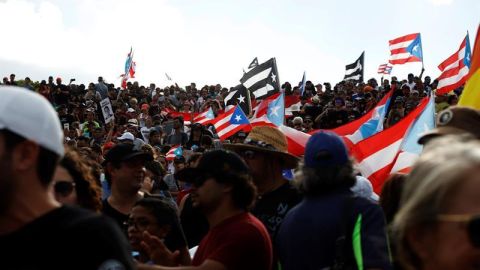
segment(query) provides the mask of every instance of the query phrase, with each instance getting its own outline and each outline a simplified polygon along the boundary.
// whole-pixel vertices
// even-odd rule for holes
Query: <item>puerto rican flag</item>
[[[166,160],[169,161],[173,161],[176,156],[180,156],[183,155],[183,150],[181,145],[174,145],[176,146],[172,146],[172,148],[167,152],[166,156]]]
[[[420,115],[422,113],[429,102],[429,98],[424,98],[418,106],[404,118],[396,124],[391,127],[368,138],[359,142],[352,148],[351,153],[358,163],[357,167],[364,177],[368,178],[372,183],[374,190],[376,193],[380,192],[384,182],[391,173],[398,155],[402,148],[404,140],[409,129],[412,124]]]
[[[438,78],[437,94],[444,94],[449,92],[459,87],[465,83],[468,74],[470,69],[471,61],[471,51],[468,32],[467,35],[461,44],[459,49],[452,55],[440,64],[438,67],[442,73]]]
[[[240,107],[237,105],[224,113],[218,116],[211,122],[215,127],[218,136],[221,141],[225,140],[236,133],[246,128],[250,128],[250,123],[247,117]]]
[[[391,74],[393,67],[391,65],[387,64],[381,64],[378,69],[377,73],[380,74],[387,74],[387,75]]]
[[[211,107],[210,106],[207,110],[201,113],[194,117],[194,121],[195,123],[199,123],[203,125],[207,125],[212,122],[212,121],[215,117],[213,111]]]
[[[134,78],[135,72],[136,64],[137,63],[133,62],[133,49],[131,46],[131,49],[127,56],[127,58],[125,62],[124,70],[124,74],[121,75],[122,79],[121,86],[123,89],[126,89],[127,85],[127,80],[130,78]]]
[[[280,93],[275,99],[266,99],[262,101],[259,105],[260,108],[262,108],[257,118],[252,119],[251,124],[253,126],[272,126],[278,128],[286,136],[288,143],[288,152],[293,155],[298,156],[302,156],[305,150],[305,146],[308,140],[311,135],[305,133],[284,125],[284,116],[283,112],[285,107],[284,94]]]
[[[408,173],[414,163],[419,157],[423,149],[423,145],[419,144],[418,141],[421,135],[422,135],[426,132],[435,128],[435,105],[434,98],[430,98],[428,105],[422,113],[409,130],[402,144],[400,151],[397,156],[393,167],[390,174],[398,172],[404,173]]]
[[[340,136],[347,137],[350,137],[346,140],[347,146],[351,147],[351,144],[367,138],[382,130],[383,130],[383,119],[390,102],[391,97],[393,92],[390,91],[377,103],[376,107],[365,114],[361,117],[353,121],[339,127],[329,130]],[[319,130],[314,130],[309,133],[312,134]]]
[[[420,33],[414,33],[397,38],[389,41],[389,47],[391,54],[390,58],[389,63],[393,65],[400,64],[404,64],[408,62],[423,62],[423,56]]]

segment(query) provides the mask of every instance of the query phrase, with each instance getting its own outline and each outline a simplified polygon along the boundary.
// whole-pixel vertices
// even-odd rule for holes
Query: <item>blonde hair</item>
[[[409,243],[407,237],[408,233],[413,229],[423,228],[424,229],[435,227],[437,216],[444,211],[454,197],[452,196],[465,179],[467,174],[473,169],[480,166],[480,142],[471,140],[471,138],[459,136],[446,136],[434,140],[426,146],[423,153],[414,166],[410,174],[407,178],[405,184],[402,194],[400,209],[394,219],[393,226],[393,230],[395,234],[400,262],[408,269],[414,269],[421,266],[420,258],[416,255]]]

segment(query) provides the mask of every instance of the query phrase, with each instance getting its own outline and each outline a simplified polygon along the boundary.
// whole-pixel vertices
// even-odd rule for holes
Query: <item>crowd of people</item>
[[[153,83],[146,87],[134,82],[121,89],[105,82],[102,77],[87,86],[51,77],[38,83],[28,79],[16,82],[14,74],[4,78],[0,91],[0,251],[5,259],[2,264],[7,269],[474,269],[480,266],[480,205],[478,201],[480,152],[479,111],[455,106],[462,89],[436,97],[437,128],[422,137],[420,142],[425,145],[424,152],[409,174],[394,174],[385,184],[381,194],[374,193],[370,182],[359,174],[341,137],[328,130],[355,120],[369,111],[391,90],[392,98],[383,124],[387,128],[395,124],[417,106],[422,98],[435,92],[437,81],[423,76],[410,74],[406,80],[370,80],[366,83],[343,81],[335,85],[307,82],[303,91],[287,82],[281,86],[285,95],[297,96],[301,104],[285,122],[291,127],[306,133],[319,129],[307,142],[304,155],[300,157],[289,154],[287,137],[279,130],[268,126],[256,126],[249,132],[240,131],[225,142],[220,141],[213,126],[185,120],[182,115],[202,112],[211,107],[216,116],[226,109],[224,99],[230,90],[219,84],[197,88],[194,82],[183,89],[176,84],[162,89]],[[114,120],[108,121],[100,101],[110,99]],[[285,175],[285,170],[295,170],[293,180]]]

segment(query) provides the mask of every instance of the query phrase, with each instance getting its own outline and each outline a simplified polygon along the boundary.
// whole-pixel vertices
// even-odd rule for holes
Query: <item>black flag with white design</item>
[[[249,98],[250,94],[246,91],[249,91],[241,84],[239,84],[231,90],[225,98],[224,101],[226,106],[232,105],[234,106],[238,104],[246,115],[249,116],[252,110],[251,101]]]
[[[347,65],[346,66],[346,71],[345,75],[344,80],[353,80],[359,82],[363,82],[364,68],[364,53],[363,51],[361,55],[354,63]]]
[[[271,59],[255,67],[246,73],[244,75],[240,80],[243,85],[253,93],[255,99],[263,99],[276,93],[280,91],[280,86],[278,76],[278,72],[275,58],[271,58]]]
[[[256,56],[250,64],[249,63],[248,69],[250,69],[254,68],[258,66],[258,60]]]

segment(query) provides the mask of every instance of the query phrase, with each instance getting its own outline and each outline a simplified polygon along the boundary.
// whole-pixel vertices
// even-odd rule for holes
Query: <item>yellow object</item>
[[[476,36],[475,43],[472,55],[472,59],[469,74],[463,91],[460,97],[458,104],[460,106],[464,106],[471,107],[476,109],[480,109],[480,25],[479,25]]]

